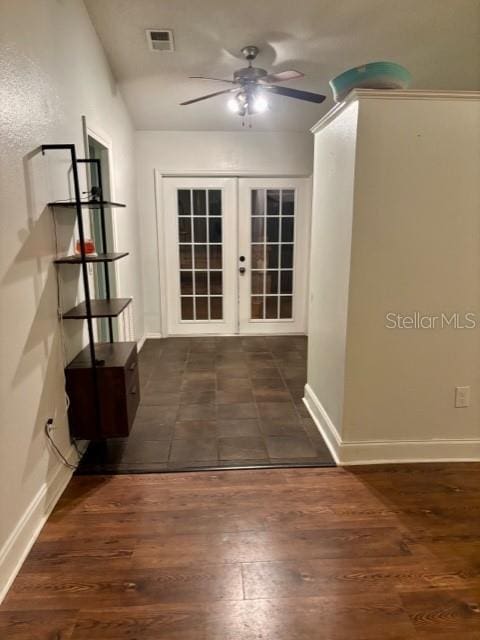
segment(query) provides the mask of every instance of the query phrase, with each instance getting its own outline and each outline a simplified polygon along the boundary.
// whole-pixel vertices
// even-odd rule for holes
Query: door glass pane
[[[192,245],[180,245],[180,269],[192,269]]]
[[[282,215],[289,216],[294,216],[294,190],[282,190]]]
[[[178,238],[180,273],[180,297],[181,319],[205,322],[223,320],[223,297],[222,228],[222,191],[217,189],[178,189],[177,194],[178,216]]]
[[[207,241],[206,234],[206,218],[196,218],[193,220],[194,232],[194,243],[204,243]]]
[[[222,212],[221,207],[221,194],[222,194],[221,190],[209,190],[208,194],[209,206],[209,216],[221,216]]]
[[[182,295],[193,295],[193,275],[191,271],[180,271],[180,289]]]
[[[195,271],[195,291],[196,295],[202,294],[204,295],[208,294],[208,286],[207,281],[208,271]]]
[[[280,318],[285,319],[292,319],[292,296],[280,296]]]
[[[270,319],[278,319],[278,296],[266,296],[265,301],[265,318]]]
[[[222,271],[210,271],[210,294],[222,294],[223,289],[222,288]]]
[[[265,233],[265,227],[264,218],[254,217],[251,222],[252,224],[252,242],[256,243],[264,241]]]
[[[194,215],[199,216],[206,216],[206,191],[202,190],[194,189],[193,192],[193,211]]]
[[[210,269],[222,269],[222,245],[212,245],[209,247],[210,265]]]
[[[209,243],[222,243],[222,219],[219,217],[214,217],[209,219]]]
[[[263,216],[265,212],[265,189],[253,189],[251,193],[251,212],[252,216]]]
[[[293,245],[282,245],[281,250],[281,268],[293,268]]]
[[[274,320],[292,318],[293,284],[294,280],[293,265],[294,239],[295,189],[254,189],[251,193],[251,293],[251,320]]]
[[[279,238],[279,218],[277,217],[275,218],[271,218],[267,219],[267,242],[278,242]]]
[[[178,223],[179,243],[189,243],[192,241],[191,228],[191,217],[182,217],[178,219]]]
[[[278,268],[278,257],[279,249],[278,245],[267,245],[266,249],[267,265],[268,269]]]
[[[193,320],[193,297],[181,297],[181,316],[183,320]]]
[[[280,190],[267,190],[267,216],[278,216],[280,212]]]
[[[206,269],[208,265],[207,262],[207,245],[194,245],[195,269]]]
[[[260,245],[252,245],[251,250],[251,265],[252,269],[263,269],[265,265],[264,252],[264,245],[262,244]]]
[[[280,293],[284,294],[293,293],[293,271],[281,271]]]
[[[223,312],[222,307],[223,297],[210,297],[210,320],[221,320],[223,317]]]
[[[278,294],[278,271],[266,271],[266,285],[265,292],[268,294]]]
[[[294,238],[294,217],[282,218],[282,242],[293,242]]]
[[[264,291],[264,271],[252,271],[251,276],[251,294],[259,294],[263,295]]]
[[[191,216],[191,194],[190,190],[179,189],[178,192],[178,215],[183,216]]]
[[[207,296],[195,296],[195,300],[196,320],[208,320],[208,309],[209,305]]]
[[[264,305],[263,304],[264,298],[260,296],[251,296],[251,315],[252,319],[263,319],[263,309]]]

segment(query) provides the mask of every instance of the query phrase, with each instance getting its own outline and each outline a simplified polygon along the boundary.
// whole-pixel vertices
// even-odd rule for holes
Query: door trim
[[[84,147],[84,157],[89,159],[89,151],[88,138],[91,137],[103,146],[108,150],[108,175],[110,194],[110,199],[116,202],[115,160],[113,140],[106,131],[100,127],[96,121],[92,122],[86,115],[81,116]],[[133,307],[134,301],[122,315],[118,319],[117,324],[118,340],[130,340],[134,334],[133,323]],[[109,250],[115,252],[119,246],[117,216],[112,214],[111,218],[112,240],[112,245]],[[113,270],[113,290],[117,296],[121,290],[119,269],[116,266]],[[88,229],[90,234],[90,219],[87,215],[84,220],[88,220]],[[93,291],[93,271],[91,277],[92,281],[91,285]]]
[[[159,333],[155,335],[161,338],[174,337],[178,335],[168,332],[168,286],[166,274],[166,249],[167,240],[165,228],[164,193],[164,178],[229,178],[237,178],[237,208],[239,205],[239,195],[238,180],[242,178],[262,178],[271,179],[275,178],[288,179],[295,179],[302,178],[306,180],[306,208],[307,226],[310,230],[311,220],[312,188],[312,174],[294,173],[284,174],[263,172],[213,171],[166,171],[154,167],[153,173],[156,234],[159,299],[159,314],[160,322]],[[288,333],[288,335],[305,335],[307,331],[308,307],[308,296],[305,296],[305,331]],[[310,244],[306,248],[307,254],[306,258],[307,282],[309,278]],[[254,336],[272,335],[269,331],[247,334]],[[200,337],[213,335],[199,333],[195,334]],[[240,335],[239,334],[226,334],[221,335]]]

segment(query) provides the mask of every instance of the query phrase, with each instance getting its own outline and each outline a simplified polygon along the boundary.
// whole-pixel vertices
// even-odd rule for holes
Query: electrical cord
[[[98,191],[96,187],[92,187],[91,190],[81,192],[88,197],[79,201],[82,203],[89,203],[96,200],[95,199],[98,195]],[[53,202],[52,205],[59,204],[71,203],[75,203],[77,201],[74,199],[68,198],[66,199],[60,199]]]
[[[45,424],[45,433],[48,440],[50,444],[57,454],[65,466],[75,471],[78,467],[79,460],[77,464],[71,464],[66,458],[54,441],[52,437],[50,432],[50,428],[53,424],[53,419],[49,418]],[[77,447],[74,448],[78,451]]]

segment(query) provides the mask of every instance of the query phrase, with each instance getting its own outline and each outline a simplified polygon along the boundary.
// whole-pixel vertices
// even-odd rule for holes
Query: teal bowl
[[[333,93],[334,101],[341,102],[353,88],[383,89],[407,89],[411,82],[411,75],[406,68],[396,63],[384,61],[370,63],[347,70],[334,78],[329,83]]]

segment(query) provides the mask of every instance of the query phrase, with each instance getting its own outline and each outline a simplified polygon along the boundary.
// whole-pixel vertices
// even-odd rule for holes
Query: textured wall
[[[1,405],[0,434],[0,585],[10,572],[15,559],[7,554],[6,542],[16,526],[51,480],[58,468],[58,459],[47,447],[43,426],[48,415],[56,418],[55,438],[64,452],[70,448],[65,412],[62,344],[57,312],[56,273],[52,263],[55,247],[51,212],[45,202],[70,196],[67,155],[51,154],[43,158],[37,151],[42,143],[76,143],[79,153],[84,154],[81,115],[100,125],[112,139],[117,198],[127,201],[129,209],[120,213],[118,224],[118,244],[133,254],[120,269],[120,294],[134,296],[138,311],[135,331],[139,338],[143,333],[137,221],[135,202],[133,152],[133,132],[129,117],[83,3],[77,0],[21,0],[1,3],[0,14],[0,195]],[[62,248],[67,248],[73,232],[73,214],[58,214],[59,237]],[[64,272],[66,304],[73,301],[77,292],[78,269],[69,266]],[[65,322],[69,350],[78,349],[83,334],[79,324]]]

